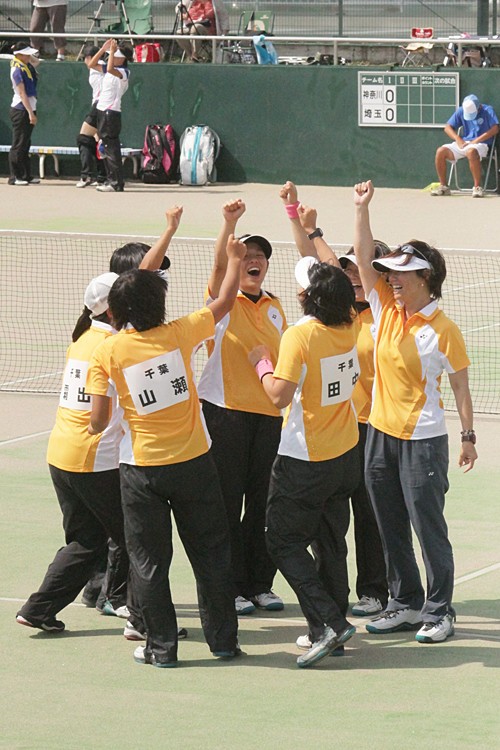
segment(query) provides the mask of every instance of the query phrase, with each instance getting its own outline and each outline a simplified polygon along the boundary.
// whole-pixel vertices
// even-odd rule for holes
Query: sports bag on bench
[[[178,180],[178,149],[174,131],[171,125],[152,124],[146,127],[144,143],[141,161],[142,179],[145,184],[162,184]]]
[[[202,185],[216,181],[216,171],[215,162],[219,154],[221,145],[219,137],[212,129],[205,125],[195,125],[185,129],[180,140],[180,163],[181,185]]]

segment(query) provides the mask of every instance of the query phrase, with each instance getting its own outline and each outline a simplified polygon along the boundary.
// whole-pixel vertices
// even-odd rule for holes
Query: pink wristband
[[[301,202],[297,201],[293,204],[287,204],[285,205],[285,209],[287,214],[290,219],[298,218],[299,216],[298,211],[298,207],[300,203]]]
[[[264,359],[259,360],[255,366],[255,369],[260,380],[262,382],[263,377],[267,374],[273,374],[274,370],[272,363],[269,359],[264,358]]]

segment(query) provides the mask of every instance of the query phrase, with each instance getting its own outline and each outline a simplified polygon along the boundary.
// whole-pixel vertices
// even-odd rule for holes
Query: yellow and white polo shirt
[[[374,323],[372,310],[368,307],[358,314],[358,320],[360,324],[360,329],[357,341],[357,349],[360,368],[360,375],[353,392],[353,401],[359,423],[367,423],[371,408],[373,383],[375,370],[374,361]]]
[[[112,415],[110,423],[102,434],[92,436],[87,432],[90,419],[91,398],[85,387],[90,359],[96,348],[116,332],[111,326],[97,321],[92,321],[91,327],[67,349],[67,356],[55,425],[49,438],[47,456],[48,463],[62,470],[73,472],[94,472],[117,469],[119,464],[119,446],[123,433],[121,426],[121,410],[117,408],[116,392],[108,380],[103,387],[103,394],[112,398]]]
[[[264,292],[256,304],[239,291],[234,307],[216,326],[215,339],[207,343],[209,358],[199,381],[198,390],[200,398],[220,407],[273,416],[279,416],[280,412],[271,402],[263,390],[255,371],[248,359],[248,354],[256,345],[263,344],[270,349],[273,366],[277,361],[281,335],[287,326],[284,312],[280,303]]]
[[[429,438],[446,434],[444,411],[440,389],[441,372],[453,373],[466,368],[470,364],[461,332],[458,328],[433,301],[406,321],[404,310],[395,303],[392,290],[382,277],[377,282],[368,299],[373,312],[376,329],[375,354],[375,379],[373,403],[369,423],[382,432],[404,440]]]
[[[108,378],[115,384],[123,414],[125,435],[120,446],[120,462],[142,466],[154,466],[178,463],[193,459],[207,452],[211,443],[201,411],[191,366],[192,354],[204,340],[214,335],[214,318],[209,308],[205,307],[194,313],[146,331],[139,332],[132,328],[127,328],[105,342],[96,350],[90,364],[87,385],[87,392],[97,395],[105,395]]]
[[[351,398],[360,373],[356,347],[359,326],[355,321],[351,326],[333,327],[326,326],[310,316],[305,316],[284,333],[274,377],[296,383],[297,387],[291,404],[286,410],[278,454],[312,462],[333,459],[345,453],[356,445],[359,437],[355,411]]]

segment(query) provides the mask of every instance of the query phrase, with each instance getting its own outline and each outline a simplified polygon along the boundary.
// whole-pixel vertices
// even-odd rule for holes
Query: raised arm
[[[154,270],[159,269],[168,249],[169,245],[179,226],[183,210],[182,206],[175,205],[166,211],[167,226],[162,234],[146,254],[141,262],[139,269]]]
[[[227,260],[225,277],[222,282],[217,296],[208,306],[212,312],[216,323],[218,323],[233,307],[239,288],[241,262],[245,256],[246,252],[246,245],[231,234],[230,235],[227,243],[226,254]]]
[[[123,78],[122,74],[115,66],[115,61],[114,54],[118,48],[118,44],[116,40],[112,39],[110,42],[109,51],[109,55],[106,68],[106,72],[114,76],[119,78]]]
[[[297,188],[293,182],[287,181],[281,188],[279,194],[291,223],[293,237],[297,248],[302,257],[308,256],[317,257],[313,242],[308,239],[307,235],[300,222],[298,210],[300,204],[298,198],[298,193]]]
[[[354,235],[354,248],[361,280],[366,296],[372,291],[380,275],[373,269],[372,264],[374,243],[370,225],[369,209],[369,205],[374,193],[374,188],[371,181],[359,183],[354,186],[354,206],[355,212]]]
[[[101,71],[100,61],[104,54],[109,51],[112,39],[107,39],[102,46],[89,62],[88,64],[88,68],[97,70]]]
[[[325,262],[340,267],[340,265],[335,253],[326,242],[322,236],[318,236],[310,241],[314,249],[313,255],[318,258],[321,262]],[[306,235],[309,235],[317,229],[317,211],[313,208],[301,204],[298,209],[300,223]]]
[[[466,433],[473,433],[473,408],[468,379],[468,370],[465,368],[449,375],[449,379],[454,395],[457,408],[461,422],[462,430]],[[461,449],[458,462],[460,467],[465,466],[465,473],[473,468],[478,456],[474,443],[469,440],[461,442]]]
[[[214,252],[214,260],[212,269],[208,284],[209,293],[213,300],[218,297],[222,283],[226,275],[226,270],[228,262],[227,247],[230,236],[235,234],[236,225],[239,219],[244,213],[246,209],[244,202],[240,199],[227,202],[222,208],[223,220],[215,245]]]

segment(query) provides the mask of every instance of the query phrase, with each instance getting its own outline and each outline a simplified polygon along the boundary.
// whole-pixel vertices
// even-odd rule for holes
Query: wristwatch
[[[316,228],[313,232],[307,235],[309,240],[312,240],[317,237],[323,237],[323,233],[322,229],[318,228]]]
[[[468,429],[470,430],[465,430],[461,431],[461,442],[471,442],[474,446],[476,443],[476,435],[474,430],[472,429]]]

